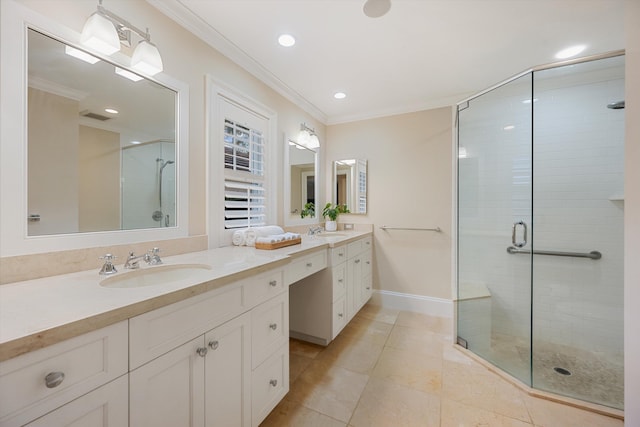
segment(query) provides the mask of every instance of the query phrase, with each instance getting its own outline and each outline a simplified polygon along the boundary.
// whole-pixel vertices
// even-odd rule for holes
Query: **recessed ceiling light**
[[[337,92],[334,94],[334,98],[337,99],[342,99],[346,98],[346,94],[343,92]]]
[[[132,144],[135,145],[141,144],[141,141],[134,140],[129,142]]]
[[[531,99],[526,99],[521,102],[524,104],[529,104],[533,101]],[[533,98],[533,100],[534,103],[538,101],[538,98]]]
[[[105,112],[113,114],[118,114],[118,110],[113,109],[111,108],[107,108],[106,107]]]
[[[292,35],[288,34],[283,34],[278,37],[278,42],[281,46],[286,47],[290,47],[294,45],[295,45],[296,41],[294,37]]]
[[[513,125],[508,125],[504,127],[503,130],[512,130],[516,127]]]
[[[367,0],[363,7],[363,11],[366,16],[373,18],[377,18],[382,16],[386,14],[390,10],[391,6],[391,0]]]
[[[586,45],[575,45],[562,50],[556,53],[555,57],[558,59],[565,59],[573,57],[579,54],[585,50],[586,49]]]

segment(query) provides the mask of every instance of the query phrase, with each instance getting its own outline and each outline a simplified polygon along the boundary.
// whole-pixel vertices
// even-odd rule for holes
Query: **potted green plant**
[[[350,212],[346,205],[327,203],[322,211],[322,215],[325,220],[325,231],[337,231],[337,219],[340,213],[348,213]],[[330,218],[327,220],[326,218]]]
[[[315,216],[315,206],[313,202],[309,202],[305,204],[304,208],[301,212],[301,218],[309,217],[312,218]]]

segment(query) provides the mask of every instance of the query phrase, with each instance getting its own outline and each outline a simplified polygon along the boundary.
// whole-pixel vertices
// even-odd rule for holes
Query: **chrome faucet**
[[[162,264],[162,261],[159,255],[160,249],[155,247],[143,255],[136,256],[133,251],[130,252],[124,265],[125,269],[139,269],[139,259],[143,259],[148,265],[155,265]]]
[[[323,227],[319,226],[317,227],[310,227],[307,234],[312,236],[318,234],[323,231]]]
[[[114,264],[113,265],[113,260],[118,257],[111,254],[106,254],[103,256],[98,258],[100,259],[104,259],[105,261],[100,271],[99,272],[100,275],[109,275],[117,273],[117,270]]]

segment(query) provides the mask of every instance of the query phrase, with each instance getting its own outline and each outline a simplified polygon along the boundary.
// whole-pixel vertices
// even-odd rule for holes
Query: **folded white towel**
[[[255,230],[251,228],[248,229],[244,231],[244,235],[245,245],[248,246],[255,246],[255,243],[258,236]]]
[[[233,245],[237,246],[241,246],[245,244],[245,230],[235,230],[232,237],[232,241]]]
[[[298,233],[287,232],[285,233],[284,234],[285,240],[293,240],[301,237],[302,236]]]
[[[273,235],[279,235],[284,233],[284,231],[281,227],[273,225],[272,226],[268,226],[254,227],[250,228],[250,229],[255,231],[257,236],[260,237],[265,237]]]

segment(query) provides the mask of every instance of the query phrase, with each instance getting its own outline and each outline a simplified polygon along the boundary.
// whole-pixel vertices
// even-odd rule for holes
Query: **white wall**
[[[625,425],[631,427],[640,426],[640,310],[638,306],[640,302],[640,169],[640,106],[640,0],[626,0],[625,5],[626,62],[626,114],[628,118],[626,122],[625,171],[625,326]]]
[[[374,289],[445,299],[451,299],[451,150],[452,132],[450,107],[426,111],[329,126],[327,132],[326,162],[324,170],[327,174],[326,187],[331,188],[331,161],[342,159],[366,159],[368,163],[368,206],[366,215],[341,215],[338,222],[374,223]],[[442,233],[411,231],[380,231],[382,225],[404,227],[441,227]],[[329,191],[326,200],[331,200]]]

